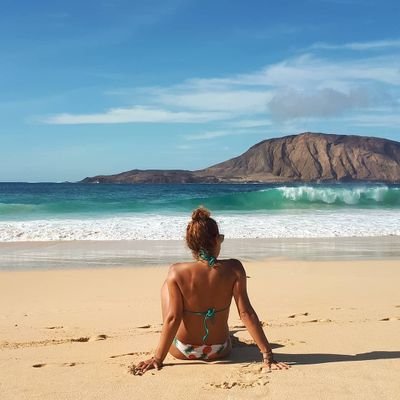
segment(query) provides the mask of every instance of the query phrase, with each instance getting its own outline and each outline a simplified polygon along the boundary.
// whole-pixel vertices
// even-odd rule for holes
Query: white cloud
[[[223,130],[207,131],[195,134],[189,134],[184,136],[184,139],[189,141],[213,139],[219,137],[231,136],[242,135],[247,135],[260,132],[253,131],[246,129],[231,129],[229,130]]]
[[[269,105],[270,112],[272,117],[283,120],[307,117],[329,117],[338,115],[344,112],[359,108],[367,107],[371,104],[368,92],[360,88],[346,93],[341,92],[331,89],[325,89],[314,91],[310,91],[284,90],[278,93],[271,101]]]
[[[347,118],[344,120],[354,126],[365,127],[384,127],[391,128],[400,126],[400,116],[397,112],[396,114],[377,114],[373,115],[369,114],[359,114],[352,117]]]
[[[307,91],[313,90],[315,101],[332,99],[338,102],[342,100],[343,107],[338,104],[331,106],[332,114],[337,110],[339,114],[344,111],[347,106],[349,111],[355,107],[366,107],[372,102],[378,103],[387,97],[383,85],[400,85],[399,58],[387,57],[373,57],[355,60],[334,61],[315,57],[309,54],[301,56],[270,65],[261,70],[248,74],[241,74],[224,78],[198,79],[192,79],[172,87],[153,90],[154,100],[167,107],[171,106],[197,110],[207,111],[211,110],[252,115],[262,114],[270,103],[276,101],[277,96],[281,96],[282,90]],[[331,113],[320,111],[313,114],[324,116]]]
[[[50,124],[64,125],[83,124],[105,124],[128,123],[194,123],[223,120],[227,118],[227,114],[215,112],[198,112],[194,113],[186,112],[176,112],[148,107],[138,106],[128,108],[119,108],[111,109],[103,113],[93,114],[58,114],[44,119],[43,122]]]
[[[196,110],[218,111],[246,113],[261,113],[266,111],[268,101],[272,98],[272,93],[267,91],[233,90],[224,90],[218,91],[214,90],[193,92],[185,88],[181,93],[174,93],[174,90],[170,91],[169,90],[161,91],[155,100],[164,105],[191,109]]]
[[[261,72],[245,76],[238,79],[242,84],[263,85],[277,87],[306,88],[307,87],[320,88],[327,87],[333,82],[340,82],[348,84],[349,86],[355,82],[369,81],[387,84],[400,85],[400,77],[399,62],[400,58],[378,57],[353,60],[339,61],[334,61],[317,58],[311,55],[302,55],[302,56],[275,64],[267,67]]]
[[[209,131],[197,134],[187,135],[184,138],[187,140],[205,140],[220,137],[232,135],[234,133],[231,131]]]
[[[321,42],[322,43],[316,43],[309,48],[313,49],[334,50],[352,50],[359,51],[370,50],[385,49],[395,47],[400,47],[400,42],[399,38],[394,40],[384,40],[364,42],[358,42],[346,43],[339,45],[325,43]]]
[[[241,119],[243,120],[236,121],[229,123],[229,126],[236,128],[255,128],[260,127],[271,126],[272,124],[273,123],[269,120],[265,119]]]

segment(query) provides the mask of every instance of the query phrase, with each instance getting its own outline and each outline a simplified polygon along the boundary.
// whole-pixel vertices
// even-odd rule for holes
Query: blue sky
[[[87,176],[115,173],[137,168],[199,169],[238,155],[254,144],[264,139],[307,131],[367,135],[400,140],[400,2],[393,1],[345,0],[264,1],[172,0],[155,1],[109,0],[87,1],[12,1],[2,0],[0,17],[0,181],[77,181]]]

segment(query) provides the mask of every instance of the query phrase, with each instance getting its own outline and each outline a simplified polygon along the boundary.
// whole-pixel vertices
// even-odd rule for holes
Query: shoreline
[[[0,242],[0,270],[29,270],[107,268],[120,268],[155,267],[166,266],[179,261],[192,259],[191,253],[182,240],[120,240],[116,241],[78,241],[18,242]],[[384,236],[380,237],[357,237],[315,238],[255,239],[226,239],[220,257],[225,258],[235,257],[245,262],[261,262],[276,259],[280,260],[317,261],[368,260],[387,260],[400,259],[400,236]]]

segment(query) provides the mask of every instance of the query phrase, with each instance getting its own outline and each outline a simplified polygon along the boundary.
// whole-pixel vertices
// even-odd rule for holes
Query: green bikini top
[[[204,343],[209,334],[209,330],[207,324],[207,320],[212,318],[214,317],[216,313],[224,311],[230,307],[230,303],[228,306],[222,309],[218,310],[214,309],[215,308],[210,308],[206,311],[202,312],[200,311],[198,312],[186,310],[183,311],[196,315],[199,315],[203,317],[203,322],[205,334],[202,339]],[[208,265],[210,268],[214,268],[215,264],[217,260],[216,257],[209,255],[204,249],[200,249],[199,254],[199,258],[205,261],[207,261]]]
[[[203,323],[205,334],[202,339],[204,343],[207,338],[209,334],[209,330],[207,324],[207,320],[212,318],[214,317],[216,313],[224,311],[230,308],[230,303],[228,306],[224,308],[219,310],[215,310],[214,308],[210,308],[206,311],[202,312],[198,312],[186,310],[183,311],[189,313],[196,315],[199,315],[203,317]]]

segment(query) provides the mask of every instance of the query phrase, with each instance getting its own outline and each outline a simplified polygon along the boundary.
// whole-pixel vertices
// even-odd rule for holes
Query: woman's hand
[[[291,366],[283,362],[279,362],[275,360],[271,360],[273,361],[264,361],[264,365],[268,368],[268,372],[272,371],[273,370],[283,370],[291,368],[289,367]]]
[[[141,362],[137,365],[132,368],[132,373],[135,375],[142,375],[147,371],[153,369],[157,369],[157,370],[161,369],[163,365],[161,361],[155,357],[152,357],[152,358]]]
[[[274,359],[272,351],[271,350],[263,353],[263,360],[264,364],[268,369],[269,372],[273,370],[280,370],[289,369],[290,367],[289,365],[283,362],[279,362]]]

